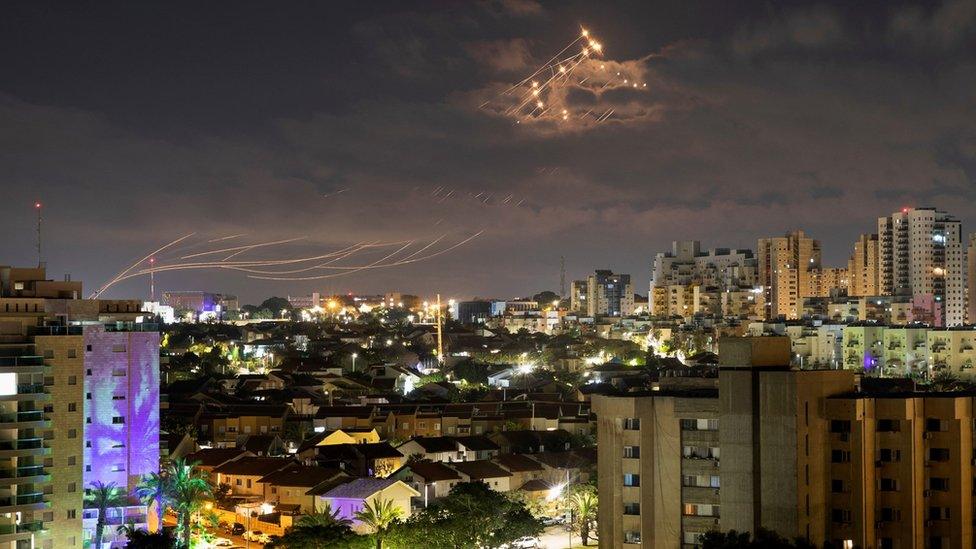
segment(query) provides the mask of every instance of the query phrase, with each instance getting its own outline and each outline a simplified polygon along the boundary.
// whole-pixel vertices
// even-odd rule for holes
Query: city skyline
[[[308,248],[335,250],[364,239],[433,238],[447,230],[460,237],[486,230],[470,245],[424,263],[320,283],[253,280],[225,273],[164,273],[156,278],[158,290],[202,290],[235,293],[248,303],[270,295],[324,291],[440,293],[508,297],[559,288],[560,256],[565,256],[568,281],[602,267],[632,275],[635,291],[645,293],[654,255],[675,240],[701,240],[704,247],[756,248],[757,239],[801,229],[822,243],[824,266],[845,266],[858,235],[874,232],[877,218],[906,207],[939,207],[971,227],[976,135],[965,125],[976,113],[966,90],[976,74],[970,55],[976,9],[966,0],[869,8],[829,2],[758,8],[703,2],[686,9],[674,6],[551,4],[509,0],[467,6],[379,5],[265,11],[246,4],[229,14],[213,6],[197,9],[191,22],[175,6],[159,7],[101,4],[61,11],[26,3],[6,6],[0,52],[10,75],[0,87],[0,128],[8,145],[0,155],[7,191],[0,228],[17,237],[6,252],[13,265],[33,263],[34,201],[44,203],[44,258],[54,278],[67,271],[93,289],[140,255],[193,229],[214,238],[248,231],[257,240],[309,236]],[[633,74],[648,90],[615,89],[597,102],[616,113],[598,125],[519,124],[482,106],[576,37],[584,27],[603,45],[603,59]],[[106,297],[147,295],[148,281],[137,279],[120,286]],[[570,107],[594,100],[581,88],[567,100]],[[480,192],[497,202],[472,200]]]

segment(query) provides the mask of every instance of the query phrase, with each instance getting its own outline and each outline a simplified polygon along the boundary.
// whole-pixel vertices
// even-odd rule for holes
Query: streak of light
[[[298,237],[275,241],[234,247],[208,251],[182,256],[178,259],[184,260],[209,255],[238,251],[248,250],[260,247],[264,247],[278,245],[303,240],[308,237]]]
[[[207,243],[214,243],[223,241],[244,236],[248,233],[240,233],[238,234],[216,238],[208,240]]]
[[[332,278],[343,276],[356,272],[370,268],[386,268],[428,260],[454,250],[473,240],[483,234],[485,230],[481,230],[469,237],[448,247],[425,256],[386,264],[370,266],[366,266],[353,270],[342,273],[337,273],[307,277],[287,278],[289,277],[271,277],[251,276],[250,278],[269,280],[316,280]]]
[[[91,295],[89,299],[95,299],[110,286],[115,283],[137,266],[141,264],[150,258],[156,256],[161,252],[193,236],[196,233],[190,233],[168,243],[147,254],[116,275],[113,279],[104,285]]]

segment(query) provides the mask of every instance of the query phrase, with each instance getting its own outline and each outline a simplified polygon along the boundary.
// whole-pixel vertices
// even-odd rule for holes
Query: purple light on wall
[[[85,392],[91,397],[85,400],[85,465],[84,482],[86,487],[96,480],[106,483],[113,482],[130,492],[144,474],[159,471],[159,334],[155,332],[107,332],[102,326],[91,326],[85,328],[86,360]]]
[[[875,358],[869,353],[865,353],[863,363],[864,361],[864,367],[863,365],[865,371],[869,371],[873,369],[877,362]]]

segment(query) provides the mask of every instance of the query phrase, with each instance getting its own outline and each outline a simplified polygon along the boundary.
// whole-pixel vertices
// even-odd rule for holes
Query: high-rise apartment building
[[[828,430],[821,403],[826,395],[853,389],[853,373],[839,370],[790,370],[790,341],[784,337],[722,339],[719,389],[657,391],[621,396],[598,396],[593,399],[598,426],[598,488],[601,503],[599,518],[601,547],[648,547],[677,548],[695,546],[703,533],[713,530],[755,531],[761,526],[790,537],[803,536],[821,543],[828,538],[829,486],[814,480],[824,478],[828,460],[821,454]]]
[[[970,233],[966,249],[967,267],[966,303],[967,303],[966,320],[966,324],[976,324],[976,233]]]
[[[602,548],[649,546],[675,549],[694,546],[708,530],[752,532],[764,527],[788,538],[803,537],[815,544],[849,548],[972,547],[976,502],[974,498],[976,415],[976,391],[926,392],[857,388],[854,372],[843,370],[795,370],[785,366],[791,351],[786,337],[754,337],[721,340],[718,390],[664,390],[618,396],[596,396],[593,400],[598,426],[599,537]]]
[[[671,251],[658,253],[654,260],[649,291],[649,307],[653,315],[662,317],[685,316],[702,313],[719,316],[734,308],[724,308],[722,304],[740,300],[740,294],[753,290],[757,284],[757,261],[751,250],[741,249],[717,248],[702,252],[699,241],[673,241]],[[735,294],[734,298],[724,294]]]
[[[726,290],[755,287],[757,280],[757,262],[752,250],[744,249],[715,248],[702,252],[699,241],[673,241],[671,252],[661,252],[655,256],[651,280],[651,288],[675,285],[690,285],[694,284]]]
[[[852,255],[848,262],[848,273],[849,279],[848,296],[870,296],[881,295],[880,291],[879,268],[879,240],[877,234],[862,234],[854,244]]]
[[[806,236],[803,231],[798,230],[781,237],[759,239],[757,249],[759,276],[759,284],[762,285],[766,318],[784,317],[788,319],[795,319],[801,316],[804,297],[814,297],[809,295],[817,285],[816,279],[821,266],[821,253],[820,242]]]
[[[582,314],[587,314],[588,310],[587,304],[588,288],[588,280],[577,280],[572,282],[571,286],[570,305],[570,311]]]
[[[938,302],[943,303],[944,326],[961,325],[965,319],[965,296],[964,289],[965,275],[960,221],[946,213],[932,208],[907,208],[901,211],[878,219],[879,251],[879,275],[881,294],[886,295],[921,296],[930,295]]]
[[[630,274],[615,274],[609,270],[597,270],[594,275],[590,275],[587,280],[587,316],[626,316],[633,313],[634,305],[634,297]]]
[[[0,390],[0,405],[5,419],[0,419],[0,468],[8,474],[0,477],[0,503],[9,502],[8,510],[0,504],[0,547],[84,547],[90,538],[97,512],[83,508],[84,491],[93,481],[111,482],[130,492],[143,474],[159,469],[159,404],[158,333],[153,326],[138,323],[142,316],[139,300],[81,300],[81,283],[45,281],[44,269],[0,268]],[[117,526],[128,523],[146,525],[146,508],[134,500],[110,513],[104,539],[113,540]]]

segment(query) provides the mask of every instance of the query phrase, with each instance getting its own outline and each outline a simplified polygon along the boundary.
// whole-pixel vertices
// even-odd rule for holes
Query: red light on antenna
[[[34,206],[35,206],[36,209],[40,209],[42,206],[42,204],[40,202],[36,202]]]
[[[911,208],[905,207],[901,209],[903,213],[907,213],[910,209]]]

